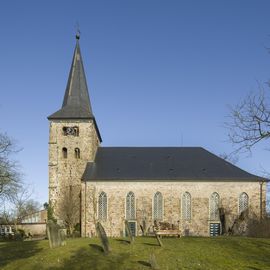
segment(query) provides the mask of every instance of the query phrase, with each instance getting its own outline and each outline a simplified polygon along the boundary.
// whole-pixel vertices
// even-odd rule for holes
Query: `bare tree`
[[[5,134],[0,133],[0,200],[9,199],[10,199],[15,195],[22,184],[20,175],[19,170],[17,164],[12,158],[12,154],[18,151],[15,147],[15,143]]]
[[[10,224],[14,222],[14,215],[12,213],[11,209],[7,209],[4,204],[1,209],[0,214],[0,224]]]
[[[220,154],[219,157],[225,160],[226,161],[227,161],[235,165],[238,161],[238,157],[237,156],[232,154],[228,154],[224,152],[225,153]]]
[[[31,214],[39,210],[40,210],[41,206],[40,203],[32,199],[31,198],[31,197],[33,193],[27,184],[25,186],[20,188],[15,194],[13,194],[10,204],[9,211],[11,211],[13,218],[14,224],[17,225],[21,220],[24,216]]]
[[[63,197],[59,204],[58,213],[58,217],[63,221],[67,228],[69,233],[72,234],[74,230],[75,225],[79,222],[80,208],[80,191],[79,187],[74,186],[70,186],[66,188],[66,189],[63,193]]]
[[[236,147],[235,152],[241,152],[250,151],[253,146],[263,140],[270,139],[270,106],[265,95],[264,89],[260,86],[259,92],[254,94],[249,94],[244,100],[234,107],[232,107],[230,112],[229,119],[225,124],[229,131],[229,139]]]
[[[262,86],[259,85],[259,91],[256,93],[249,94],[244,100],[234,107],[232,107],[230,112],[229,119],[225,124],[229,131],[228,135],[231,143],[236,147],[234,151],[228,156],[233,158],[236,153],[245,152],[251,152],[252,147],[262,141],[266,140],[270,138],[270,110],[269,97],[267,97],[264,90]],[[270,200],[266,200],[266,208],[269,213],[270,210]],[[269,173],[264,170],[262,173],[269,179]],[[270,86],[270,83],[267,84]]]
[[[41,208],[41,207],[40,203],[32,199],[28,199],[22,204],[20,208],[19,219],[22,219],[23,217],[36,212],[40,210]]]

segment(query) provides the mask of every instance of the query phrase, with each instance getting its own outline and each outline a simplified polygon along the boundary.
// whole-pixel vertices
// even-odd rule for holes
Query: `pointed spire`
[[[60,110],[48,117],[50,119],[83,119],[81,118],[88,119],[93,119],[94,117],[92,111],[88,90],[86,78],[83,65],[79,42],[80,37],[80,33],[81,32],[77,31],[76,38],[76,45],[71,66],[62,107]]]

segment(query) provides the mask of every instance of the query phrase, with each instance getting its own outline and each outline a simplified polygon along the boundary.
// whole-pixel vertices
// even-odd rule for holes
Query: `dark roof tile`
[[[251,174],[235,166],[221,158],[200,147],[100,147],[97,152],[95,162],[88,162],[82,179],[87,181],[96,180],[106,181],[113,180],[118,180],[129,181],[134,180],[138,181],[143,180],[162,180],[183,181],[187,180],[210,181],[218,181],[222,180],[233,181],[259,181],[264,179]]]

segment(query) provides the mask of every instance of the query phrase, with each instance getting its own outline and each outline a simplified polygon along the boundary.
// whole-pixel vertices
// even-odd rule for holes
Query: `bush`
[[[17,233],[21,235],[22,238],[26,237],[26,234],[24,230],[23,229],[19,229],[18,228]]]
[[[22,241],[25,237],[26,239],[26,235],[24,230],[23,229],[19,229],[15,232],[14,237],[16,241]]]

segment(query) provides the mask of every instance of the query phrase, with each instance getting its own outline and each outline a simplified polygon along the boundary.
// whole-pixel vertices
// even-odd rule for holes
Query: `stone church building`
[[[151,231],[155,220],[171,223],[185,235],[197,235],[206,236],[219,234],[232,226],[234,220],[244,211],[248,209],[260,219],[265,213],[266,187],[266,180],[245,171],[224,160],[201,147],[101,147],[102,139],[91,106],[79,43],[79,36],[77,36],[76,44],[63,102],[61,109],[49,116],[49,199],[53,206],[56,217],[60,217],[61,203],[70,201],[71,207],[75,205],[80,209],[76,217],[81,229],[81,236],[88,237],[95,235],[95,223],[100,220],[109,236],[125,236],[125,219],[129,222],[134,235],[142,235],[142,227]],[[75,193],[75,199],[67,199],[64,195],[72,189]]]

